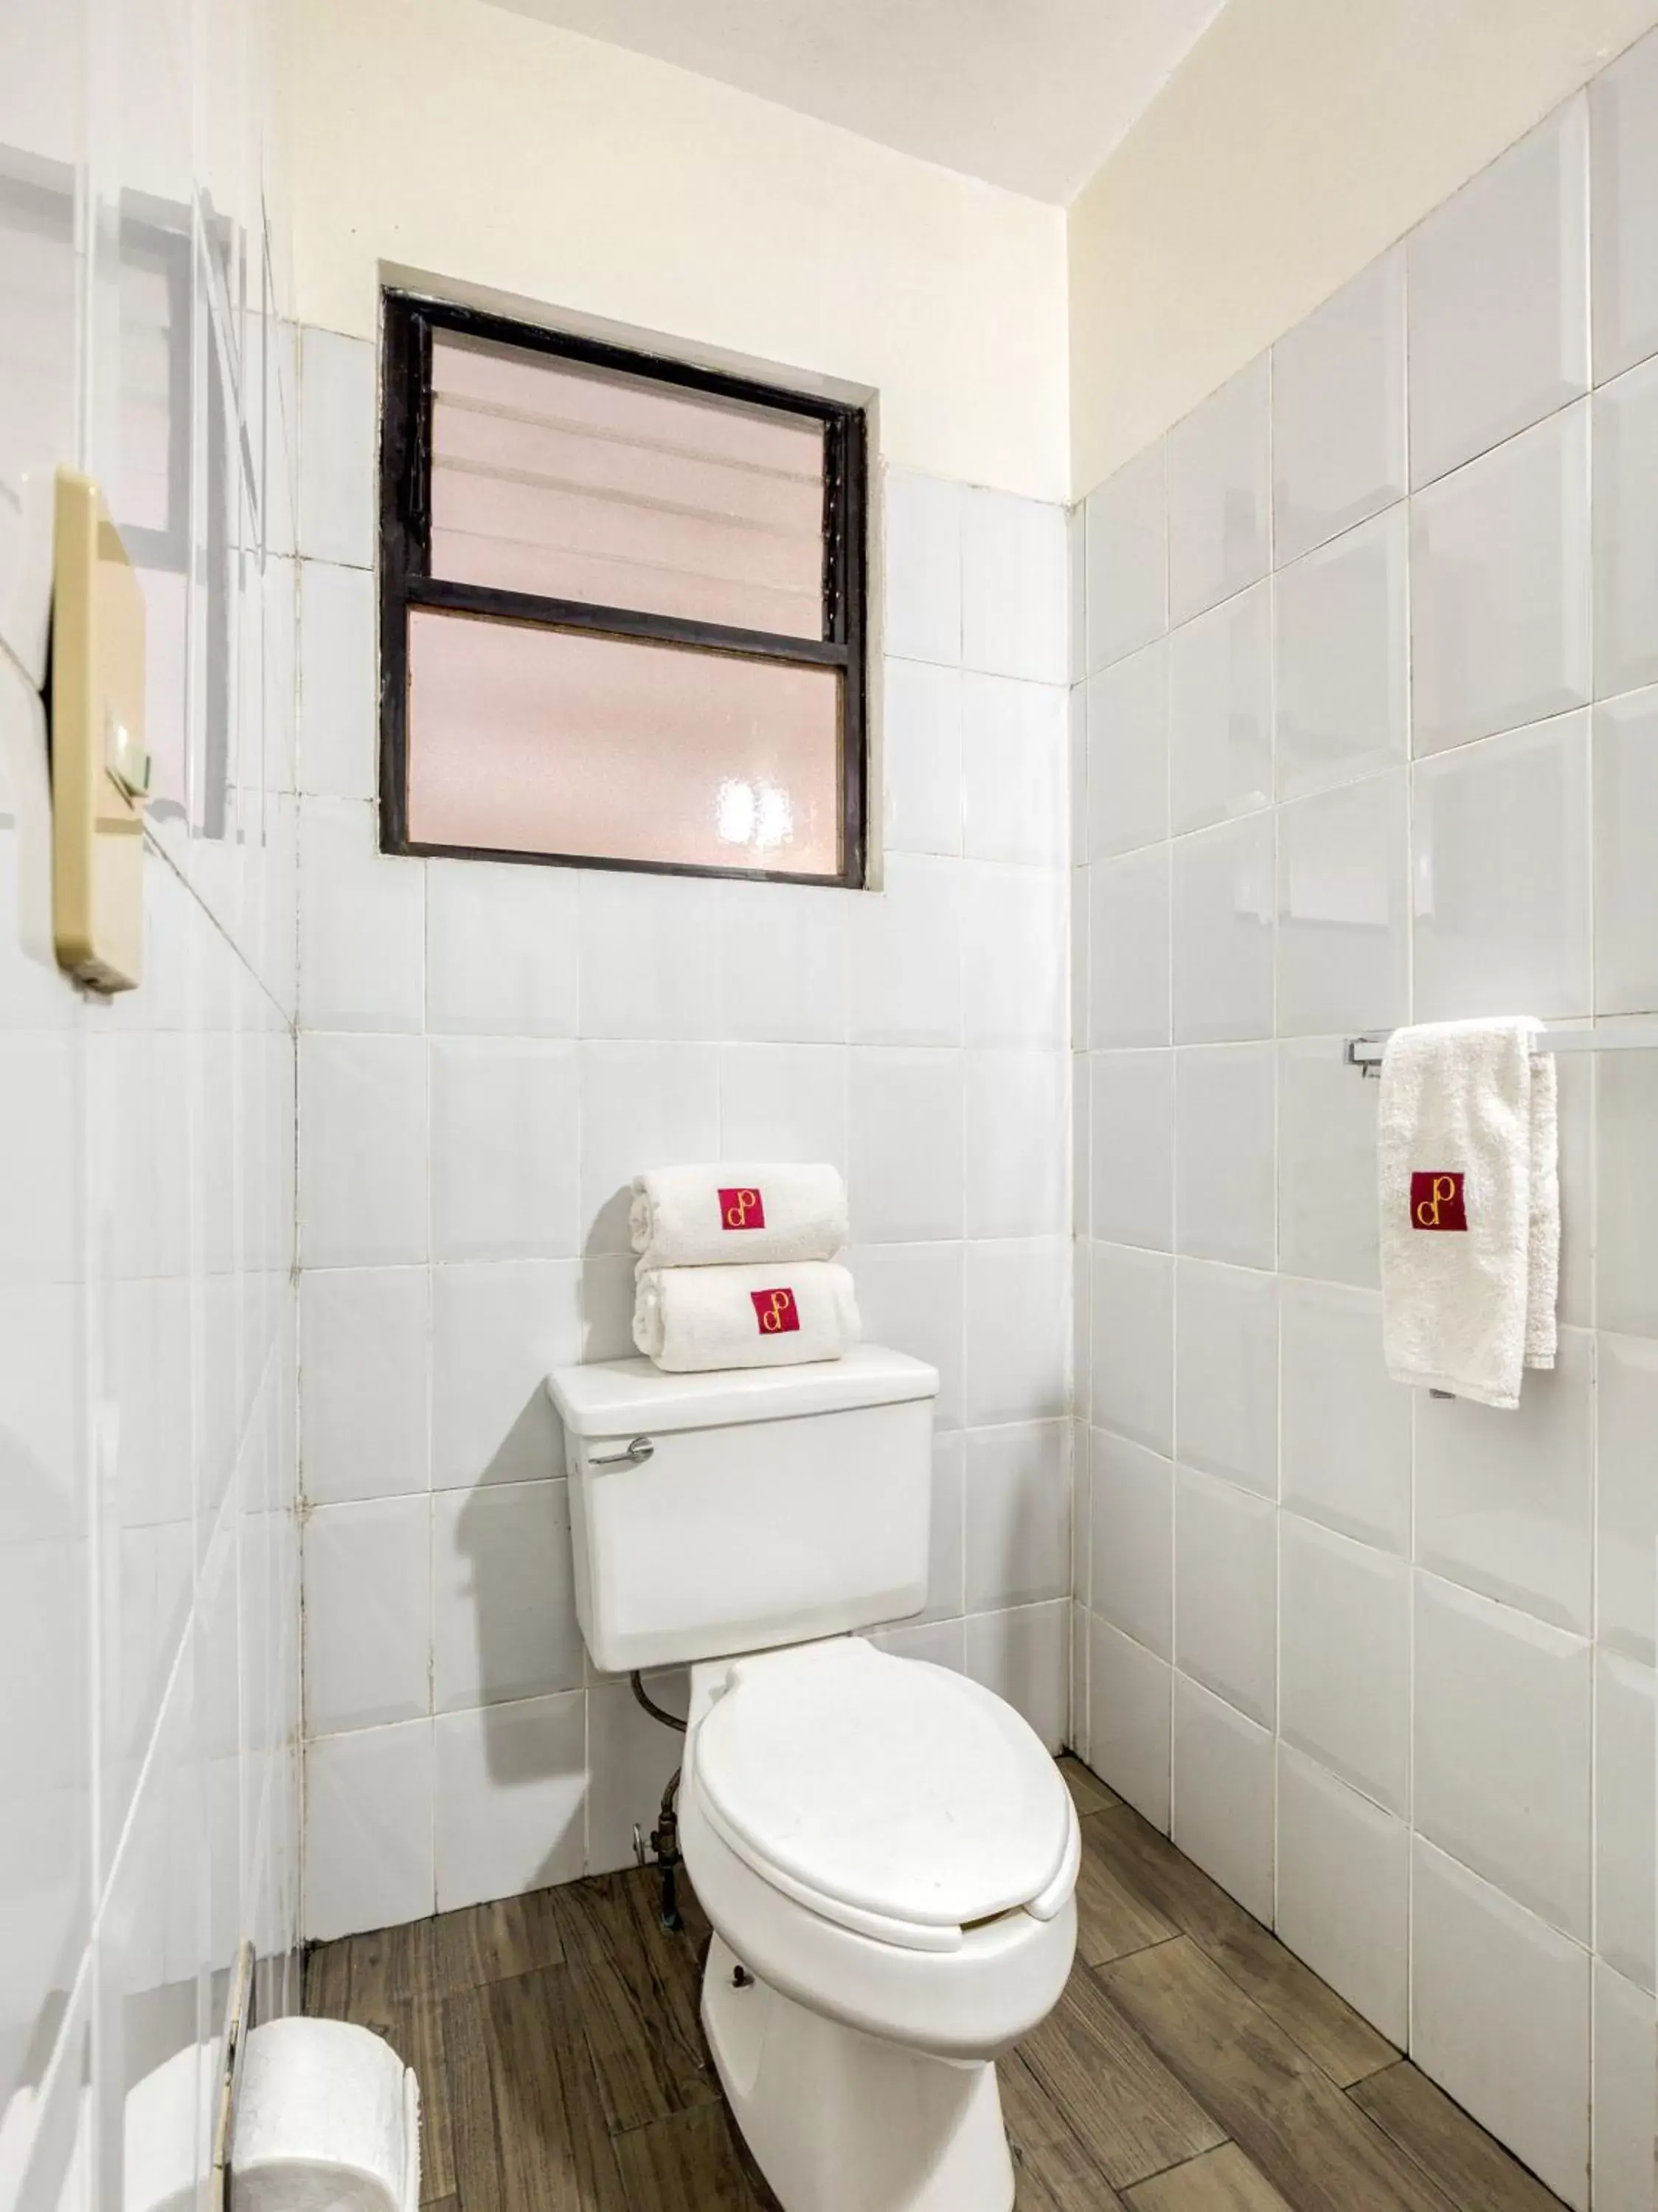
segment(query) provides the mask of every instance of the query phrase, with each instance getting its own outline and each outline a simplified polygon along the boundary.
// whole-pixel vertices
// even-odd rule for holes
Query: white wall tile
[[[1602,382],[1658,350],[1658,40],[1649,33],[1596,77],[1589,87],[1593,216],[1594,374]]]
[[[1110,1242],[1167,1250],[1173,1246],[1174,1129],[1173,1054],[1167,1050],[1094,1053],[1083,1065],[1091,1072],[1089,1211],[1093,1236]]]
[[[958,1431],[936,1434],[933,1438],[930,1528],[927,1602],[918,1617],[923,1621],[957,1619],[965,1612],[966,1435]]]
[[[1053,868],[1064,865],[1069,843],[1068,794],[1069,694],[1062,685],[980,675],[964,677],[962,738],[965,804],[965,849],[970,856]]]
[[[579,1691],[565,1694],[437,1715],[432,1723],[436,1759],[435,1842],[437,1910],[442,1911],[576,1878],[585,1860],[586,1750],[585,1699]]]
[[[521,1261],[439,1267],[433,1274],[432,1351],[432,1484],[436,1489],[469,1488],[480,1481],[525,1481],[563,1473],[561,1431],[543,1385],[552,1369],[589,1357],[584,1340],[581,1267],[574,1261]]]
[[[1270,813],[1178,841],[1173,847],[1172,938],[1174,1038],[1179,1043],[1214,1042],[1271,1036],[1274,1022],[1273,932],[1274,818]]]
[[[1265,580],[1171,633],[1167,643],[1167,708],[1171,823],[1177,835],[1269,805],[1272,793],[1272,585]]]
[[[1166,1255],[1097,1243],[1094,1247],[1090,1288],[1091,1352],[1091,1410],[1093,1423],[1167,1457],[1173,1451],[1173,1261]]]
[[[300,1342],[302,1441],[304,1495],[312,1504],[425,1491],[428,1480],[428,1383],[429,1284],[424,1267],[307,1271],[300,1281]]]
[[[1256,1267],[1275,1265],[1275,1054],[1271,1045],[1192,1047],[1176,1054],[1175,1249],[1185,1255]]]
[[[1653,2194],[1655,2063],[1654,2007],[1651,1997],[1597,1960],[1593,1971],[1593,2031],[1592,2200],[1598,2212],[1646,2212]]]
[[[720,885],[720,1035],[729,1041],[806,1042],[842,1041],[848,1033],[848,942],[851,905],[856,897],[833,888],[730,881]]]
[[[1440,1575],[1581,1635],[1592,1633],[1594,1343],[1588,1331],[1562,1328],[1556,1369],[1527,1375],[1521,1409],[1512,1420],[1471,1418],[1490,1411],[1462,1400],[1440,1403],[1416,1392],[1416,1557]]]
[[[559,1480],[439,1492],[432,1505],[432,1702],[436,1712],[509,1702],[581,1686],[584,1649],[575,1607],[567,1483]]]
[[[375,799],[379,781],[379,733],[377,713],[375,578],[371,568],[343,567],[333,562],[308,560],[299,564],[297,787],[304,793],[364,800]]]
[[[1275,657],[1275,758],[1279,798],[1294,798],[1375,773],[1405,758],[1408,711],[1407,516],[1402,503],[1279,573],[1274,581]]]
[[[374,561],[377,443],[375,434],[376,366],[374,347],[366,341],[308,326],[301,333],[301,401],[299,550],[308,558],[369,568]]]
[[[435,860],[426,863],[426,1025],[431,1032],[559,1036],[576,1035],[578,1025],[578,873],[569,868]]]
[[[1282,1486],[1284,1504],[1344,1534],[1406,1556],[1410,1549],[1411,1501],[1411,1394],[1388,1379],[1382,1357],[1380,1297],[1373,1292],[1336,1284],[1285,1280],[1282,1294]]]
[[[388,858],[379,852],[374,807],[363,802],[314,799],[302,800],[300,810],[300,917],[299,1016],[307,1030],[418,1032],[424,1024],[424,866],[421,861]]]
[[[890,653],[911,659],[958,666],[961,658],[961,539],[964,492],[959,484],[889,468],[884,477],[886,647]]]
[[[1658,681],[1658,578],[1649,555],[1658,520],[1658,368],[1649,362],[1597,392],[1594,403],[1594,690],[1598,697]]]
[[[311,1740],[306,1744],[304,1930],[314,1942],[428,1917],[435,1909],[433,1841],[434,1765],[431,1722],[423,1720]]]
[[[1093,673],[1157,636],[1167,626],[1167,524],[1164,483],[1164,445],[1161,438],[1088,495],[1085,504],[1086,671]]]
[[[855,902],[850,918],[851,1037],[867,1043],[954,1044],[961,1042],[961,871],[942,859],[893,854],[887,859],[884,887],[879,894],[864,893]]]
[[[885,851],[957,854],[962,850],[963,819],[962,753],[962,677],[959,670],[889,657],[885,663],[885,711],[881,738],[883,757]]]
[[[850,1054],[849,1188],[853,1237],[859,1242],[920,1242],[960,1237],[964,1218],[964,1055],[956,1050],[859,1048]]]
[[[1070,1700],[1070,1602],[1064,1601],[969,1616],[966,1622],[966,1671],[970,1676],[994,1691],[1021,1714],[1050,1751],[1058,1753],[1067,1739]]]
[[[1170,621],[1177,624],[1257,580],[1267,569],[1270,527],[1269,360],[1264,354],[1229,380],[1169,433],[1167,442]]]
[[[1658,1720],[1658,1688],[1651,1668],[1604,1650],[1597,1656],[1595,1692],[1594,1948],[1610,1965],[1650,1992],[1655,1982],[1655,1724]]]
[[[1170,1038],[1170,866],[1167,848],[1161,847],[1123,859],[1094,864],[1089,868],[1088,1041],[1094,1047],[1167,1044]]]
[[[940,1387],[934,1410],[935,1429],[958,1427],[962,1424],[965,1293],[963,1247],[953,1244],[856,1245],[845,1256],[856,1284],[865,1340],[925,1359],[939,1370]]]
[[[1413,744],[1419,756],[1554,714],[1588,700],[1591,685],[1588,406],[1580,402],[1416,496],[1411,504],[1411,627]]]
[[[1274,1774],[1272,1735],[1178,1672],[1173,1680],[1173,1834],[1176,1845],[1259,1919],[1271,1921],[1274,1887]]]
[[[589,1779],[587,1813],[587,1871],[590,1875],[633,1867],[635,1826],[647,1835],[658,1820],[661,1796],[680,1760],[681,1738],[642,1710],[629,1682],[607,1680],[591,1685],[587,1694]],[[684,1715],[689,1680],[683,1669],[645,1678],[653,1701]]]
[[[871,1632],[870,1641],[883,1651],[966,1673],[966,1624],[963,1618],[923,1624],[883,1627]]]
[[[1409,240],[1411,447],[1412,484],[1423,485],[1524,429],[1588,388],[1588,104],[1579,94],[1472,179],[1417,228]]]
[[[837,1046],[728,1045],[719,1048],[720,1149],[728,1157],[762,1161],[827,1162],[846,1171],[849,1054]],[[683,1160],[694,1157],[689,1149],[675,1146],[672,1156]]]
[[[301,1244],[307,1266],[373,1266],[424,1261],[427,1255],[427,1112],[424,1040],[417,1037],[307,1035],[300,1044],[299,1069]]]
[[[720,1048],[711,1044],[585,1043],[576,1048],[579,1063],[580,1249],[587,1252],[630,1252],[629,1216],[633,1176],[649,1170],[721,1156],[722,1070]],[[539,1141],[549,1148],[573,1153],[574,1123],[548,1127]]]
[[[719,1034],[719,923],[724,884],[715,881],[609,871],[583,873],[579,879],[580,1035],[584,1038],[710,1038]]]
[[[1652,1440],[1658,1432],[1658,1343],[1643,1338],[1615,1336],[1603,1330],[1598,1340],[1597,1560],[1596,1565],[1597,1631],[1602,1645],[1651,1666],[1658,1660],[1658,1643],[1655,1639],[1654,1561],[1658,1539],[1658,1498],[1652,1480]]]
[[[1658,1009],[1658,876],[1649,861],[1658,845],[1658,687],[1599,707],[1594,711],[1592,781],[1594,796],[1594,994],[1596,1012],[1618,1013]]]
[[[970,670],[1053,684],[1065,683],[1069,672],[1066,522],[1064,507],[972,487],[963,495],[961,551],[962,665]]]
[[[1326,1041],[1291,1042],[1280,1049],[1279,1258],[1284,1271],[1295,1275],[1371,1287],[1379,1285],[1375,1188],[1376,1085],[1358,1079],[1341,1061],[1338,1047]]]
[[[1420,1020],[1522,1012],[1552,1018],[1589,1012],[1592,1000],[1588,717],[1578,714],[1423,763],[1415,771],[1412,870],[1416,957],[1415,1012]]]
[[[1280,1035],[1320,1034],[1393,1027],[1405,1019],[1409,994],[1410,948],[1407,890],[1406,780],[1402,769],[1283,806],[1277,817],[1277,1018]]]
[[[314,1736],[411,1719],[430,1710],[430,1504],[424,1494],[316,1507],[306,1522],[303,1538],[305,1711],[308,1729]]]
[[[1568,1935],[1586,1942],[1589,1930],[1590,1649],[1587,1643],[1425,1574],[1417,1573],[1415,1634],[1415,1822],[1419,1832]]]
[[[1092,1614],[1088,1620],[1089,1730],[1088,1763],[1108,1784],[1156,1827],[1167,1832],[1170,1818],[1172,1670],[1166,1662]]]
[[[1397,1815],[1410,1810],[1411,1573],[1405,1561],[1286,1512],[1281,1521],[1281,1729],[1285,1741]]]
[[[1172,1658],[1173,1472],[1170,1461],[1098,1428],[1090,1434],[1089,1459],[1090,1484],[1088,1601],[1103,1620],[1165,1660]]]
[[[1277,1888],[1275,1934],[1393,2043],[1404,2047],[1408,2035],[1410,1833],[1407,1826],[1281,1742],[1277,1753]]]
[[[1098,859],[1143,847],[1167,836],[1168,828],[1167,647],[1161,638],[1091,678],[1079,693],[1084,702],[1087,754],[1086,857]]]
[[[438,1038],[430,1044],[431,1232],[433,1257],[440,1261],[565,1257],[578,1249],[579,1048],[572,1043],[531,1039]]]
[[[966,1437],[966,1610],[971,1614],[1069,1596],[1070,1525],[1069,1424],[1063,1419],[971,1431]]]
[[[1183,1259],[1176,1267],[1176,1455],[1182,1462],[1267,1497],[1277,1498],[1278,1484],[1278,1279],[1274,1274]]]
[[[1068,1241],[1054,1237],[971,1243],[965,1249],[966,1314],[966,1420],[969,1426],[1056,1418],[1069,1413],[1068,1314],[1070,1273]]]
[[[1177,1667],[1268,1729],[1273,1726],[1277,1707],[1277,1515],[1271,1502],[1180,1466],[1175,1478],[1175,1659]]]
[[[1405,443],[1405,275],[1404,250],[1396,246],[1372,263],[1275,344],[1272,355],[1272,435],[1275,556],[1286,563],[1402,496],[1407,488]]]
[[[966,1054],[966,1233],[974,1238],[1062,1234],[1069,1226],[1065,1174],[1069,1109],[1067,1056],[1058,1053],[975,1052]]]
[[[1086,520],[1084,506],[1080,501],[1068,507],[1066,520],[1067,572],[1068,680],[1074,687],[1087,673],[1087,628]]]
[[[1069,1000],[1066,949],[1068,908],[1064,884],[1056,871],[981,862],[964,871],[962,884],[962,987],[965,1038],[967,1044],[1000,1048],[1064,1044]]]
[[[1417,1837],[1414,1844],[1411,1939],[1411,2051],[1412,2059],[1579,2212],[1586,2205],[1589,2086],[1589,1960],[1587,1953]]]

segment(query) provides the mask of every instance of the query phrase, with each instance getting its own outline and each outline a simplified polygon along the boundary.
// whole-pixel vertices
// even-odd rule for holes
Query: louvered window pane
[[[820,421],[463,335],[434,332],[432,349],[431,574],[440,579],[796,637],[821,639],[824,627],[824,436]]]

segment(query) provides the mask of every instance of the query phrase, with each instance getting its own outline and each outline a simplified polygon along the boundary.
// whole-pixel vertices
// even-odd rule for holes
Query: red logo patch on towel
[[[1468,1227],[1465,1203],[1463,1173],[1449,1171],[1412,1172],[1410,1195],[1412,1227],[1419,1230],[1466,1231]]]
[[[730,1231],[761,1229],[765,1225],[762,1197],[759,1188],[720,1188],[718,1192],[723,1230]]]
[[[801,1325],[794,1294],[790,1288],[781,1288],[750,1291],[749,1295],[755,1310],[759,1330],[763,1334],[798,1332]]]

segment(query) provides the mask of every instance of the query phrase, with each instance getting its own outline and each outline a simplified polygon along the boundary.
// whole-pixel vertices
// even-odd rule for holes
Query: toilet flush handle
[[[643,1435],[631,1439],[623,1451],[611,1455],[593,1457],[588,1463],[594,1468],[640,1464],[652,1457],[655,1447],[651,1439]]]

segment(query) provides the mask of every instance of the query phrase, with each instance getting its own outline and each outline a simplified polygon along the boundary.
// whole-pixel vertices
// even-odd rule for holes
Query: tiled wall
[[[149,732],[158,777],[145,854],[146,950],[143,988],[112,1003],[82,996],[21,949],[17,886],[39,856],[31,796],[44,786],[38,659],[18,628],[0,650],[0,2204],[113,2212],[166,2176],[181,2202],[205,2176],[214,2060],[235,1948],[251,1936],[260,1957],[256,2005],[266,2017],[296,2002],[298,1548],[295,1511],[293,1226],[295,885],[292,509],[297,422],[291,337],[271,311],[285,296],[280,161],[268,100],[270,24],[254,0],[175,8],[162,0],[9,0],[0,21],[0,629],[21,604],[23,472],[79,465],[101,482],[137,563],[148,613]]]
[[[1381,1364],[1374,1175],[1377,1087],[1340,1063],[1344,1036],[1410,1020],[1512,1012],[1616,1026],[1658,1009],[1658,40],[1649,39],[1087,500],[1078,537],[1084,659],[1073,694],[1078,1367],[1077,1735],[1092,1764],[1567,2197],[1618,2212],[1652,2203],[1654,1540],[1658,1532],[1658,1051],[1561,1056],[1564,1263],[1557,1370],[1528,1376],[1517,1415],[1433,1401],[1389,1383]]]
[[[363,342],[304,331],[306,519],[302,548],[301,1330],[308,1808],[305,1924],[312,1936],[375,1926],[628,1863],[678,1755],[678,1741],[587,1663],[574,1611],[562,1442],[541,1382],[558,1364],[631,1353],[625,1185],[640,1166],[721,1156],[832,1159],[850,1179],[856,1279],[868,1335],[936,1361],[943,1378],[937,1420],[934,1584],[927,1619],[891,1632],[894,1647],[943,1659],[1007,1690],[1056,1747],[1065,1735],[1070,1577],[1065,872],[1065,542],[1061,509],[902,474],[886,482],[886,869],[881,893],[381,856],[375,848],[375,356]]]

